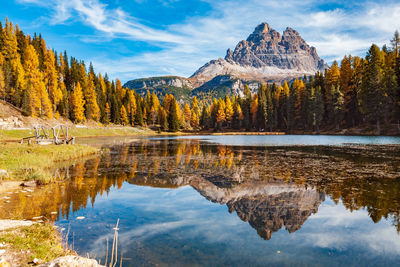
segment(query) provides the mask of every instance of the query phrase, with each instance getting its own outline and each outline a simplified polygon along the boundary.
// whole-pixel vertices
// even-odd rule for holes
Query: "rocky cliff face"
[[[301,37],[298,32],[288,27],[282,35],[273,29],[266,23],[262,23],[256,27],[253,33],[245,40],[240,41],[233,51],[229,48],[224,59],[213,60],[209,62],[202,67],[191,76],[191,81],[198,85],[203,83],[218,75],[226,74],[230,74],[242,79],[264,81],[280,81],[286,79],[307,75],[311,75],[325,68],[324,60],[320,59],[314,47],[310,47]]]
[[[215,96],[219,97],[223,97],[226,95],[235,95],[244,96],[244,89],[246,84],[248,85],[251,92],[256,94],[261,83],[257,81],[244,81],[240,79],[230,75],[218,75],[209,81],[194,89],[192,92],[193,95],[198,95],[202,93],[216,92]]]
[[[191,89],[194,87],[193,86],[189,80],[185,78],[176,76],[167,76],[163,77],[152,77],[140,79],[131,80],[124,84],[124,87],[127,87],[131,89],[151,89],[168,86],[181,88],[186,87]]]

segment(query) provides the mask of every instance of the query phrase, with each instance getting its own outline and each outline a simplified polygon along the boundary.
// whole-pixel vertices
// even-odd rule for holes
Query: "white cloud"
[[[328,248],[332,248],[340,250],[348,250],[357,247],[374,254],[381,254],[396,255],[400,253],[400,249],[399,236],[395,229],[389,220],[382,220],[378,223],[373,223],[368,213],[365,209],[356,210],[352,212],[345,208],[341,202],[337,205],[328,199],[327,203],[321,205],[318,212],[310,217],[302,229],[306,231],[300,231],[294,235],[297,239],[306,240],[305,245],[310,245],[315,247]],[[311,228],[307,228],[306,224],[310,224]]]
[[[299,1],[291,0],[283,1],[269,0],[230,1],[226,0],[218,1],[204,0],[211,5],[212,11],[203,17],[199,16],[190,17],[181,23],[170,25],[163,29],[156,29],[145,25],[137,18],[130,16],[122,6],[116,9],[112,9],[98,0],[85,1],[81,0],[56,0],[51,8],[53,13],[51,22],[57,24],[66,22],[77,17],[84,23],[96,29],[100,35],[106,36],[105,43],[112,38],[125,38],[131,40],[139,40],[161,48],[161,51],[151,52],[119,58],[101,56],[89,59],[94,62],[97,70],[108,73],[112,78],[119,77],[123,80],[144,76],[167,74],[189,76],[198,68],[209,60],[224,56],[227,48],[234,48],[237,42],[247,37],[258,23],[266,21],[280,32],[288,26],[296,29],[307,42],[315,46],[320,56],[329,61],[342,58],[344,54],[363,55],[372,43],[387,44],[395,29],[400,29],[400,3],[388,2],[379,4],[368,2],[349,9],[338,9],[319,11],[314,9],[320,2],[316,0]],[[43,1],[31,0],[18,0],[26,3],[43,5]],[[102,38],[85,38],[86,41],[98,41]]]

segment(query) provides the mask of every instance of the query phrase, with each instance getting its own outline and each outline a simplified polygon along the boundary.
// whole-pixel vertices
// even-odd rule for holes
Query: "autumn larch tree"
[[[85,108],[86,113],[86,117],[88,120],[92,120],[97,121],[100,119],[100,110],[97,101],[97,95],[95,90],[94,79],[93,75],[89,74],[86,87],[84,90]]]
[[[52,106],[44,83],[42,74],[39,69],[39,60],[36,51],[32,45],[29,45],[26,52],[26,56],[24,64],[25,74],[26,88],[23,92],[24,105],[23,107],[32,117],[45,115],[48,118],[52,118],[53,114]]]
[[[85,101],[83,95],[81,86],[79,82],[78,82],[75,87],[71,95],[71,105],[73,117],[73,119],[75,123],[80,123],[84,121],[85,121],[84,107]]]
[[[120,118],[122,125],[126,125],[130,122],[129,121],[127,113],[125,106],[122,105],[121,109],[120,110]]]

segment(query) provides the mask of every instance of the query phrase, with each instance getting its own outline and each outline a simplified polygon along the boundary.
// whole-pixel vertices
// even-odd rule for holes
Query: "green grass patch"
[[[48,223],[42,224],[37,223],[27,227],[21,227],[0,232],[0,242],[5,242],[10,249],[17,253],[23,251],[28,253],[23,256],[27,257],[26,261],[29,262],[36,258],[45,262],[50,261],[56,258],[71,254],[71,252],[62,247],[61,239],[57,231],[52,224]]]
[[[70,128],[69,135],[77,137],[85,137],[108,136],[120,136],[143,135],[152,135],[156,133],[148,128],[142,127],[105,127],[95,128],[89,127],[87,128]],[[0,140],[20,140],[25,137],[34,136],[34,129],[29,130],[25,129],[21,130],[15,129],[13,130],[0,130]]]
[[[142,135],[150,135],[155,134],[155,132],[147,128],[129,127],[115,127],[93,128],[87,127],[89,128],[72,128],[70,131],[70,135],[77,137],[94,137],[99,136],[97,137],[104,136],[119,136]]]
[[[64,164],[69,164],[69,161],[97,153],[99,149],[85,145],[32,145],[24,144],[6,143],[4,144],[0,144],[0,169],[5,169],[9,174],[8,178],[3,176],[3,179],[20,180],[38,180],[44,183],[48,183],[54,178],[51,170],[60,165],[61,168]]]
[[[32,136],[34,135],[34,130],[28,130],[24,129],[22,130],[0,130],[0,140],[19,140],[25,137]]]

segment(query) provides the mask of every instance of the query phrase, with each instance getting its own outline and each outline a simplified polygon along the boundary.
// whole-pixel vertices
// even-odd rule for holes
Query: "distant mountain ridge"
[[[312,75],[319,71],[323,71],[327,66],[324,62],[318,55],[315,47],[309,46],[302,38],[298,32],[289,27],[281,34],[264,22],[257,26],[247,39],[239,42],[236,46],[234,50],[228,49],[225,58],[220,58],[216,60],[212,60],[201,67],[190,77],[186,78],[174,76],[160,77],[154,77],[129,81],[124,85],[132,89],[160,89],[160,87],[167,86],[186,88],[193,90],[193,94],[203,91],[211,91],[216,90],[219,96],[221,90],[225,93],[233,93],[239,95],[243,94],[244,84],[253,84],[271,82],[280,82],[284,80],[290,80],[294,78]],[[225,81],[225,85],[221,87],[221,81]],[[215,88],[209,87],[215,83]],[[229,83],[226,78],[230,79]]]

